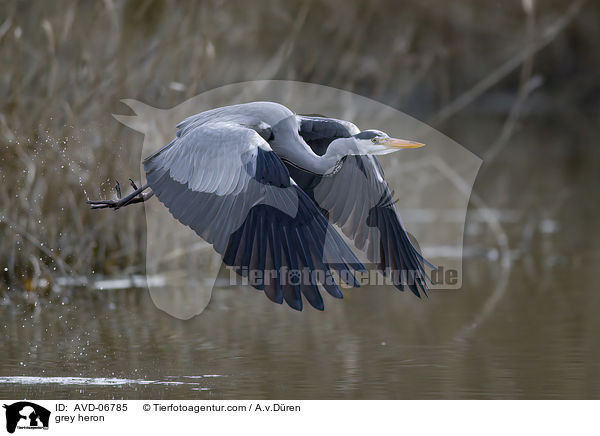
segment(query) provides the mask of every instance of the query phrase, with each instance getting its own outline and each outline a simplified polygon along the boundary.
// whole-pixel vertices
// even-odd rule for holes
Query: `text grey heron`
[[[187,118],[179,124],[175,139],[143,161],[147,182],[139,188],[132,181],[133,193],[115,200],[89,201],[93,208],[117,208],[145,201],[155,194],[177,220],[191,228],[221,255],[224,263],[243,275],[256,270],[254,287],[263,291],[273,301],[287,304],[297,310],[303,310],[302,294],[313,307],[322,310],[324,306],[320,286],[334,297],[343,298],[334,272],[350,286],[359,286],[355,273],[366,269],[332,224],[337,226],[399,290],[406,286],[418,297],[428,289],[424,264],[430,265],[412,244],[400,219],[392,195],[376,156],[403,149],[422,147],[422,143],[392,138],[378,130],[360,130],[351,122],[320,116],[297,115],[281,104],[270,102],[253,102],[212,109]],[[284,271],[312,271],[309,281],[285,280]]]

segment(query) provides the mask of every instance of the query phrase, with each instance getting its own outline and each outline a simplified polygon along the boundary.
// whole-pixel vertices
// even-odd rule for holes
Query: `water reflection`
[[[141,290],[89,291],[63,298],[55,297],[39,310],[24,306],[0,308],[4,336],[0,391],[2,397],[53,398],[65,396],[72,398],[488,398],[540,398],[589,397],[598,396],[598,344],[594,333],[599,325],[593,312],[600,299],[590,299],[584,288],[570,291],[568,297],[560,288],[525,293],[519,285],[523,278],[519,273],[510,282],[506,297],[480,326],[469,325],[489,297],[484,288],[468,286],[462,291],[437,292],[424,301],[385,287],[347,291],[345,300],[328,299],[325,312],[309,310],[299,313],[272,303],[253,289],[218,289],[203,315],[188,321],[177,320],[157,310],[147,292]],[[490,280],[494,276],[486,259],[468,260],[468,267]],[[457,336],[467,324],[475,333],[461,339]]]

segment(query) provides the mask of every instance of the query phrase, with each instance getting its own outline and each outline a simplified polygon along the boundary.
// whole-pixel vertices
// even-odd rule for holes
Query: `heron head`
[[[391,138],[384,132],[372,129],[363,131],[353,136],[360,154],[371,154],[378,155],[387,154],[401,149],[414,148],[418,148],[424,146],[425,144],[409,140]]]

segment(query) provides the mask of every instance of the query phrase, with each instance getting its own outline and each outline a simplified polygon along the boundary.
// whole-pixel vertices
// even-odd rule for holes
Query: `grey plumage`
[[[154,193],[176,218],[214,246],[226,264],[237,268],[242,275],[253,269],[263,272],[263,277],[253,286],[264,291],[270,299],[280,303],[284,300],[297,311],[302,309],[302,294],[315,308],[324,309],[319,286],[340,299],[343,294],[330,276],[335,270],[352,285],[359,285],[350,273],[365,269],[331,223],[337,224],[359,249],[366,250],[368,258],[381,270],[390,274],[396,286],[403,290],[400,273],[412,271],[420,275],[409,287],[417,296],[426,290],[422,257],[412,245],[400,221],[380,165],[374,155],[366,155],[370,141],[384,142],[391,138],[379,131],[362,132],[351,122],[316,116],[298,116],[282,105],[270,102],[256,102],[210,110],[188,118],[179,124],[176,139],[143,161],[148,183]],[[282,273],[283,269],[321,271],[322,275],[302,284],[288,283]],[[268,282],[265,273],[271,269],[281,274]],[[383,150],[378,143],[372,150]]]

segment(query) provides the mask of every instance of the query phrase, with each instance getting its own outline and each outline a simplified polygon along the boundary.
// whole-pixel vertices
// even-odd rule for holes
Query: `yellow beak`
[[[407,140],[391,138],[386,138],[381,140],[381,144],[388,148],[393,149],[413,148],[417,148],[425,146],[425,144],[417,142]]]

